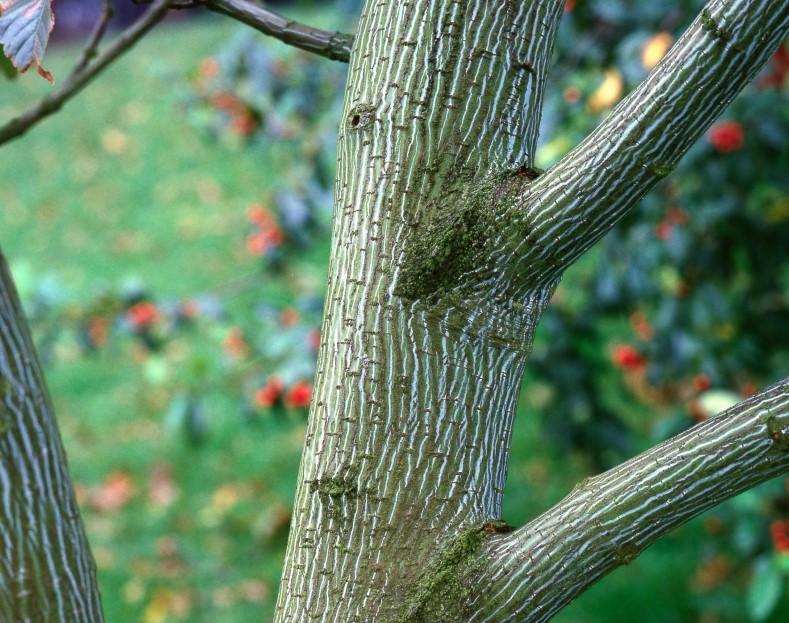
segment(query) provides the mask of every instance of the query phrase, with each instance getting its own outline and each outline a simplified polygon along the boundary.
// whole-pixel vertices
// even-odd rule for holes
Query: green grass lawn
[[[185,122],[177,87],[188,69],[225,42],[235,28],[223,20],[166,27],[150,36],[65,109],[20,140],[3,148],[0,163],[0,240],[25,296],[48,278],[85,299],[135,278],[162,297],[186,298],[250,274],[259,283],[229,298],[228,308],[242,320],[251,316],[254,302],[263,299],[286,305],[305,291],[322,291],[328,257],[327,239],[316,245],[279,276],[262,277],[257,260],[245,251],[246,208],[289,173],[276,145],[254,150],[209,141]],[[264,421],[251,425],[238,415],[238,397],[221,391],[209,393],[206,406],[209,434],[203,446],[193,447],[168,428],[164,415],[170,394],[150,379],[130,343],[120,342],[87,357],[68,357],[48,367],[47,374],[97,562],[107,621],[247,622],[271,620],[303,432],[303,423]],[[626,569],[617,571],[555,619],[563,623],[667,623],[697,620],[696,596],[691,589],[691,576],[702,554],[702,524],[696,521],[656,545]],[[564,456],[544,438],[530,393],[525,390],[514,441],[504,518],[517,525],[557,501],[588,469],[580,458]],[[49,89],[45,81],[29,76],[4,86],[0,95],[0,120]],[[73,50],[52,49],[49,67],[58,79],[64,78]],[[210,337],[195,330],[178,347],[200,351]]]

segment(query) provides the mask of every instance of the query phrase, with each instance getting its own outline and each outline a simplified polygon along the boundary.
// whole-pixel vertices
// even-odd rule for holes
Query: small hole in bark
[[[346,120],[346,127],[352,130],[361,130],[370,125],[374,120],[375,108],[368,104],[358,104],[349,111]]]

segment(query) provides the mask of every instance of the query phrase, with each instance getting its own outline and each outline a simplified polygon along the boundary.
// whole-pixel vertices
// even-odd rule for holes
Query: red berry
[[[670,237],[673,230],[673,225],[665,221],[661,221],[655,228],[655,233],[657,238],[661,240],[666,241]]]
[[[703,392],[711,387],[711,381],[709,377],[704,373],[700,373],[693,378],[692,383],[695,391],[699,392]]]
[[[645,357],[630,345],[622,344],[618,344],[614,349],[612,358],[614,363],[619,367],[625,370],[630,371],[638,370],[644,366],[646,362]]]
[[[289,307],[282,310],[280,316],[280,320],[281,324],[285,327],[291,327],[298,323],[299,318],[299,314],[294,308]]]
[[[223,350],[231,357],[235,359],[240,359],[246,356],[249,352],[249,346],[247,343],[242,330],[238,327],[231,327],[223,341]]]
[[[250,223],[257,225],[262,228],[270,226],[274,221],[274,220],[270,212],[260,204],[254,203],[248,207],[247,213],[247,217]]]
[[[141,301],[128,309],[127,313],[127,317],[131,325],[136,329],[140,329],[149,327],[155,323],[160,317],[159,310],[153,303],[146,301]]]
[[[758,84],[762,88],[767,88],[771,86],[779,87],[782,86],[789,72],[789,45],[785,44],[775,52],[771,60],[771,71],[762,77]]]
[[[742,125],[734,121],[723,121],[713,125],[708,134],[708,138],[713,147],[720,153],[727,153],[738,150],[744,145],[744,131]]]
[[[256,391],[254,395],[254,402],[258,407],[265,408],[274,406],[280,398],[283,392],[284,386],[280,378],[276,376],[271,376],[264,386]]]
[[[789,520],[782,521],[775,521],[770,524],[770,533],[775,550],[780,553],[789,553]]]
[[[580,100],[582,95],[580,89],[575,86],[568,86],[563,92],[563,97],[566,102],[571,103],[576,103]]]
[[[285,397],[285,404],[290,407],[294,407],[298,408],[303,407],[308,407],[310,403],[312,395],[312,388],[310,384],[304,381],[300,381],[292,385],[289,389]]]

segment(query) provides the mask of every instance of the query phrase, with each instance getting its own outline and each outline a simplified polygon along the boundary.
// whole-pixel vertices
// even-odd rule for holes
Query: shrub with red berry
[[[710,129],[708,135],[709,143],[720,153],[724,154],[735,151],[740,150],[743,146],[745,142],[745,135],[744,130],[741,124],[735,121],[722,121],[713,125]]]

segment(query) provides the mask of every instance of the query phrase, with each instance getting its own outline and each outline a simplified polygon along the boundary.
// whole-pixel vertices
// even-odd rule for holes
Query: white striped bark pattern
[[[42,373],[4,257],[0,253],[0,621],[25,623],[80,622],[97,623],[103,621],[96,579],[96,570],[87,541],[68,472],[67,463]]]
[[[642,84],[623,100],[596,130],[535,182],[524,186],[524,191],[507,214],[502,216],[502,224],[525,234],[498,249],[495,261],[518,273],[539,276],[540,281],[550,281],[606,233],[651,188],[672,170],[683,155],[765,63],[789,32],[789,3],[785,0],[712,0]]]
[[[648,79],[592,134],[544,176],[531,169],[548,64],[562,0],[368,0],[354,42],[340,134],[331,265],[316,383],[277,612],[277,622],[390,623],[544,621],[593,581],[618,564],[626,563],[659,535],[724,498],[789,469],[787,382],[575,489],[566,500],[512,535],[497,535],[513,413],[534,329],[563,270],[612,226],[659,179],[664,176],[787,35],[789,4],[786,0],[713,0]],[[7,270],[0,271],[0,537],[2,541],[0,619],[18,621],[102,621],[95,572],[75,504],[64,456],[39,367]],[[303,48],[345,61],[350,38],[296,25],[241,0],[207,3]],[[163,16],[171,3],[158,0],[150,14],[58,94],[0,130],[0,142],[18,136],[65,101]]]
[[[521,531],[511,537],[490,537],[502,550],[469,560],[487,564],[487,575],[456,557],[475,527],[498,518],[512,417],[520,379],[536,323],[563,269],[600,236],[665,173],[774,50],[787,25],[787,3],[776,0],[715,0],[643,86],[621,104],[595,133],[543,177],[529,169],[533,158],[544,80],[562,2],[512,2],[439,0],[367,1],[353,49],[340,134],[333,247],[317,377],[276,621],[407,622],[486,620],[536,620],[565,603],[552,591],[544,603],[528,599],[537,586],[549,586],[562,569],[581,587],[587,570],[558,553],[538,577],[509,589],[509,574],[494,575],[508,550],[519,563]],[[766,470],[749,463],[754,483],[787,468],[781,461]],[[620,558],[635,555],[643,541],[630,539],[618,550]],[[447,555],[455,568],[427,578]],[[724,450],[708,459],[713,465],[730,460]],[[582,522],[565,508],[561,519]],[[610,519],[627,536],[622,517]],[[683,483],[681,473],[681,467],[668,481]],[[522,570],[515,562],[506,567],[511,574]],[[735,19],[744,10],[749,19]]]
[[[707,509],[770,478],[789,472],[789,378],[723,413],[598,476],[583,481],[560,503],[511,535],[492,538],[481,555],[485,561],[482,573],[468,580],[486,589],[472,596],[466,605],[469,623],[517,621],[521,623],[544,622],[591,584],[616,567],[628,563],[660,536]]]
[[[393,620],[401,610],[404,596],[448,535],[499,516],[512,416],[534,325],[548,299],[549,289],[535,291],[523,299],[517,318],[407,302],[392,294],[405,244],[437,208],[435,201],[459,182],[493,170],[531,163],[535,145],[543,80],[554,32],[541,23],[555,24],[561,2],[505,3],[482,0],[467,2],[420,0],[408,2],[369,2],[363,13],[351,61],[339,142],[338,179],[329,284],[315,388],[276,620],[282,622],[322,621],[344,623]]]

